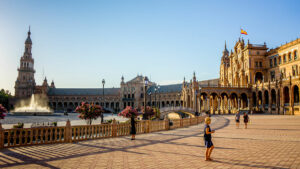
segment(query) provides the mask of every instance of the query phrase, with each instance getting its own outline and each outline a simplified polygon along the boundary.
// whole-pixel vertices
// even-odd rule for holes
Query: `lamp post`
[[[102,94],[103,104],[103,108],[105,106],[104,97],[104,91],[105,79],[102,80],[103,90]],[[101,115],[101,125],[103,122],[103,112]]]
[[[150,100],[149,99],[150,103],[151,108],[152,107],[151,94],[152,94],[150,90],[149,94]]]
[[[154,97],[155,101],[155,105],[154,103],[155,109],[157,106],[156,97],[157,87],[156,85],[154,91],[155,99]]]
[[[158,85],[156,89],[157,93],[159,93],[160,85]],[[158,108],[160,108],[160,96],[158,99],[159,105],[158,103]],[[155,99],[156,99],[156,98],[155,97]],[[157,103],[156,102],[156,104],[157,104]]]
[[[144,115],[146,112],[146,104],[147,98],[146,100],[147,94],[148,80],[148,79],[145,75],[144,80]],[[143,115],[144,116],[143,119],[145,119],[145,116]]]

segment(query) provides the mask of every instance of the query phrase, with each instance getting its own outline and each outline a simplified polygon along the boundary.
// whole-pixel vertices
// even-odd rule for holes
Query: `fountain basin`
[[[27,112],[12,112],[12,115],[28,116],[48,116],[53,114],[54,113],[50,111],[48,112],[29,112],[25,111]]]

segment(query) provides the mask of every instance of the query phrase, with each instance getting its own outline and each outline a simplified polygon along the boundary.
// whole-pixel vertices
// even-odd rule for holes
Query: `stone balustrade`
[[[47,144],[62,143],[70,143],[85,140],[98,139],[130,135],[130,123],[122,123],[118,124],[115,120],[110,124],[88,125],[83,125],[71,126],[69,119],[65,126],[55,127],[51,126],[43,127],[28,128],[16,129],[3,129],[0,122],[0,149],[5,148],[22,146],[35,145]],[[201,116],[193,118],[179,119],[169,121],[168,119],[157,121],[152,121],[148,120],[138,121],[136,125],[137,134],[148,133],[178,128],[185,127],[198,124],[204,122],[204,116]]]

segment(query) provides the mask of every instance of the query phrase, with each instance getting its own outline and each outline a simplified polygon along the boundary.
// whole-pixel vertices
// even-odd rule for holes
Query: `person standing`
[[[243,116],[244,119],[245,129],[247,129],[247,124],[249,121],[249,117],[246,112],[245,112]]]
[[[240,115],[238,110],[235,117],[236,124],[236,128],[239,128],[240,119]]]
[[[132,135],[131,140],[135,140],[136,131],[136,127],[135,124],[136,124],[135,120],[135,116],[133,114],[131,117],[131,129],[130,134]]]
[[[211,121],[210,117],[206,117],[205,120],[206,126],[205,124],[204,133],[204,139],[206,150],[206,156],[205,160],[208,161],[212,161],[212,159],[210,158],[212,151],[214,148],[214,146],[211,139],[212,139],[211,134],[215,132],[216,131],[211,130],[210,126],[208,125],[212,122]]]

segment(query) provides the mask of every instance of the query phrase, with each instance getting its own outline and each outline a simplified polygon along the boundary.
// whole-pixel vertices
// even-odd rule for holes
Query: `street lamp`
[[[103,90],[102,94],[103,104],[103,108],[105,106],[104,97],[104,91],[105,79],[102,80]],[[103,122],[103,112],[101,115],[101,125]]]
[[[160,87],[159,84],[157,87],[156,85],[154,91],[155,89],[155,94],[154,92],[155,96],[155,107],[157,107],[156,94],[158,91]]]
[[[150,106],[152,107],[151,94],[152,94],[150,90],[149,94],[150,98]]]
[[[146,75],[144,78],[144,115],[146,112],[146,104],[147,98],[146,100],[147,95],[146,95],[148,84],[148,79]]]

